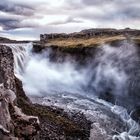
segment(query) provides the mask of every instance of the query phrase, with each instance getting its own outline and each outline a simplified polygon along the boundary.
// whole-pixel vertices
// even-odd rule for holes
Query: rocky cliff
[[[9,139],[17,140],[18,138],[22,139],[26,137],[27,138],[35,138],[37,134],[37,126],[39,125],[39,121],[37,117],[29,116],[25,115],[18,106],[17,103],[18,97],[17,99],[18,92],[17,94],[16,78],[14,75],[14,60],[13,56],[12,51],[9,47],[1,45],[0,48],[0,136],[1,140],[11,140]],[[25,96],[23,93],[23,97]]]

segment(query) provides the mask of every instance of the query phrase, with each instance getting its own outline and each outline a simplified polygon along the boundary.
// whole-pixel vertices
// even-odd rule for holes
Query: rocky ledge
[[[1,140],[10,140],[10,139],[14,140],[26,138],[35,138],[38,133],[39,122],[38,117],[30,116],[28,116],[22,112],[21,108],[18,107],[17,100],[18,102],[17,93],[16,81],[16,77],[14,75],[14,60],[13,56],[12,51],[9,47],[0,45],[0,50],[0,136]]]
[[[79,49],[84,48],[91,48],[96,47],[105,43],[113,45],[117,45],[119,41],[129,40],[140,46],[140,30],[129,29],[129,28],[117,30],[118,29],[100,29],[96,28],[98,29],[93,29],[83,30],[79,32],[76,32],[68,34],[63,33],[41,34],[40,37],[40,41],[38,41],[34,42],[34,50],[37,52],[41,51],[42,49],[50,47],[55,48],[64,48],[68,49],[77,48]]]

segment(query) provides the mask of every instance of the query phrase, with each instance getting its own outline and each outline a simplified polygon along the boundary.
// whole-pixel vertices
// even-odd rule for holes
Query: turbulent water
[[[118,47],[112,47],[108,45],[102,45],[97,53],[93,63],[89,65],[85,68],[77,69],[74,62],[67,60],[62,63],[57,63],[50,61],[50,56],[51,50],[47,50],[40,54],[35,54],[31,52],[32,47],[32,43],[24,44],[8,44],[12,49],[14,54],[15,64],[15,72],[16,76],[22,80],[26,94],[31,97],[34,102],[38,102],[52,106],[58,106],[63,108],[67,110],[78,110],[82,112],[92,121],[92,117],[95,112],[96,108],[95,102],[102,104],[112,111],[114,113],[120,116],[124,123],[126,123],[129,129],[125,132],[114,135],[112,139],[117,140],[140,140],[140,126],[133,120],[131,118],[124,107],[121,107],[122,103],[128,101],[120,100],[125,98],[123,97],[129,98],[129,92],[131,88],[136,89],[140,87],[137,83],[139,77],[134,78],[132,77],[134,72],[140,75],[139,69],[135,66],[139,63],[139,59],[137,54],[137,50],[134,44],[129,44],[128,42],[124,42]],[[115,97],[115,105],[112,104],[97,98],[109,90]],[[135,100],[131,99],[128,103],[125,103],[126,106],[130,104]],[[92,140],[92,132],[95,129],[91,130],[91,135],[90,139]],[[138,103],[139,102],[135,102],[136,106]],[[131,80],[133,82],[128,82]],[[133,108],[133,106],[130,107]]]

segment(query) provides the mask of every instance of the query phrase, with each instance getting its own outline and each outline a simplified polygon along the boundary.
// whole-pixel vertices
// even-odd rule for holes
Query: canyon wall
[[[75,65],[77,70],[83,68],[89,68],[90,66],[90,73],[91,79],[89,83],[87,83],[87,90],[91,90],[91,92],[95,92],[95,90],[92,86],[92,81],[94,84],[94,81],[96,77],[96,68],[98,72],[98,68],[102,65],[102,69],[100,72],[100,76],[109,71],[116,69],[121,70],[120,72],[126,73],[127,81],[123,83],[126,87],[126,91],[128,93],[124,94],[125,90],[124,91],[120,91],[119,90],[118,95],[113,93],[112,89],[114,85],[110,82],[105,89],[101,90],[107,83],[105,82],[108,78],[109,76],[105,79],[104,80],[104,76],[100,82],[100,85],[96,91],[96,92],[99,97],[114,104],[117,103],[118,105],[126,107],[130,113],[133,109],[133,113],[131,114],[134,119],[138,121],[139,115],[139,105],[140,107],[139,100],[139,82],[140,84],[139,77],[139,62],[140,58],[139,56],[140,48],[138,43],[130,39],[130,41],[127,37],[125,40],[121,41],[117,41],[110,44],[105,44],[110,46],[106,53],[102,52],[102,45],[89,47],[90,46],[84,47],[68,47],[49,45],[51,46],[46,46],[43,43],[39,45],[34,44],[33,51],[39,53],[45,52],[43,51],[49,52],[49,57],[50,61],[60,63],[67,62],[67,61],[71,62]],[[105,72],[104,67],[111,65],[111,68],[109,69]],[[113,76],[112,74],[112,78],[114,77],[119,78],[119,75],[115,72]],[[107,60],[103,59],[103,58],[105,54],[108,59]],[[136,30],[136,34],[138,35],[138,33]],[[119,82],[115,84],[119,85]],[[132,34],[135,36],[134,32]]]
[[[29,101],[26,96],[24,92],[20,95],[19,94],[18,90],[19,88],[16,83],[17,81],[20,82],[14,75],[14,59],[13,54],[11,48],[7,47],[8,46],[1,45],[0,48],[0,136],[1,140],[10,140],[10,139],[14,140],[26,138],[28,139],[32,139],[36,137],[38,133],[37,126],[38,128],[39,122],[37,117],[29,116],[25,115],[19,107],[17,102],[19,99],[20,98],[27,99],[26,101],[29,102]]]

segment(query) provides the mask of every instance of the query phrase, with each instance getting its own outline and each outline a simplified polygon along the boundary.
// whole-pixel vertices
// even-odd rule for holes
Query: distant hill
[[[131,40],[139,44],[140,44],[140,30],[132,29],[129,28],[121,29],[104,28],[93,28],[95,29],[90,29],[79,31],[81,32],[76,32],[68,34],[64,33],[59,33],[45,34],[41,34],[40,37],[40,43],[45,46],[50,46],[67,47],[86,47],[99,45],[105,43],[112,43],[124,40]]]
[[[7,43],[17,41],[15,40],[11,40],[7,38],[3,37],[0,37],[0,43]]]
[[[0,43],[27,43],[32,42],[27,40],[23,41],[22,40],[20,41],[14,40],[8,39],[10,38],[0,37]]]
[[[53,39],[67,39],[84,38],[89,39],[89,38],[105,36],[112,36],[121,35],[128,36],[126,35],[133,36],[140,36],[140,30],[133,29],[127,28],[123,29],[119,29],[105,28],[91,28],[93,29],[88,29],[80,31],[81,32],[76,32],[68,34],[64,33],[58,33],[46,34],[42,34],[40,35],[40,39],[41,41],[45,41]]]

